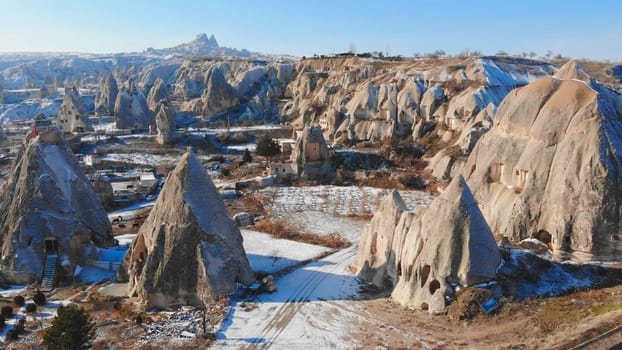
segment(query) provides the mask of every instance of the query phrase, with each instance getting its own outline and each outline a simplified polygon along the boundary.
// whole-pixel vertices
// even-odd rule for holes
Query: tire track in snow
[[[279,307],[274,315],[266,321],[265,325],[258,336],[254,337],[257,341],[243,348],[248,349],[258,348],[267,349],[275,343],[291,321],[307,302],[309,302],[314,292],[333,272],[344,269],[352,260],[356,252],[354,247],[350,247],[306,266],[307,267],[324,262],[329,264],[321,265],[315,270],[308,270],[312,275],[301,287],[294,291],[292,295]]]

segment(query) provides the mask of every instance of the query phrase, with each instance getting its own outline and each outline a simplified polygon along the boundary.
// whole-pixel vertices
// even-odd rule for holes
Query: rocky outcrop
[[[229,84],[224,77],[222,70],[215,68],[209,71],[206,78],[205,89],[200,99],[199,108],[201,114],[205,116],[211,116],[231,108],[238,104],[238,97],[234,89]]]
[[[159,144],[166,145],[171,144],[173,140],[173,132],[175,128],[173,115],[169,108],[166,105],[166,103],[160,102],[156,116],[157,135],[156,139]]]
[[[168,101],[168,90],[165,83],[162,79],[158,78],[153,85],[149,91],[147,98],[147,103],[148,107],[153,113],[157,112],[161,101]]]
[[[219,45],[214,35],[207,36],[204,32],[196,36],[194,40],[173,47],[161,49],[156,49],[150,48],[146,50],[147,53],[152,54],[169,54],[189,56],[221,56],[244,57],[248,57],[252,55],[252,53],[244,49],[240,50],[219,46]]]
[[[67,133],[84,132],[93,130],[88,114],[87,114],[85,105],[75,85],[70,87],[65,87],[63,102],[60,107],[57,115],[56,122],[62,132]]]
[[[615,107],[619,94],[602,86],[588,76],[573,62],[569,62],[553,77],[542,78],[509,94],[499,106],[492,129],[482,136],[471,153],[464,168],[464,174],[472,189],[493,232],[516,241],[531,237],[538,237],[548,243],[559,253],[569,254],[578,259],[609,258],[621,251],[622,175],[619,170],[622,151],[622,114]]]
[[[155,124],[153,113],[149,109],[145,96],[140,90],[136,89],[131,85],[128,89],[123,89],[118,95],[115,103],[114,114],[117,128],[121,129],[142,128],[147,128]]]
[[[295,146],[292,152],[291,158],[297,175],[305,178],[316,179],[326,176],[331,172],[331,166],[330,151],[324,137],[321,129],[319,125],[312,125],[305,127],[301,135],[297,138]]]
[[[199,161],[192,155],[187,153],[180,160],[174,171],[170,173],[154,207],[146,221],[141,227],[125,258],[119,276],[129,278],[129,295],[136,295],[150,306],[168,308],[173,305],[189,305],[201,306],[213,298],[228,294],[235,290],[237,282],[249,284],[255,281],[242,244],[242,237],[235,222],[228,213],[215,187]]]
[[[396,227],[402,215],[407,212],[407,208],[401,197],[397,191],[393,190],[381,203],[362,235],[355,260],[351,267],[356,272],[360,279],[370,282],[376,286],[390,290],[397,279],[396,272],[396,261],[394,252],[392,250]]]
[[[95,110],[97,114],[102,115],[113,115],[118,92],[118,85],[116,80],[112,74],[106,74],[100,79],[99,84],[98,90],[95,99]]]
[[[96,258],[97,254],[95,246],[111,246],[114,242],[111,226],[100,199],[86,177],[59,129],[42,119],[38,119],[23,151],[18,157],[0,203],[0,229],[2,241],[1,275],[7,283],[25,284],[37,281],[41,273],[46,241],[56,241],[58,245],[63,276],[71,276],[76,265],[82,265]]]
[[[362,279],[370,282],[380,288],[394,287],[390,296],[398,303],[435,313],[442,312],[445,308],[447,297],[454,297],[455,288],[474,285],[496,279],[496,268],[502,263],[499,251],[491,232],[482,215],[468,186],[462,177],[456,177],[445,191],[433,201],[429,209],[421,209],[420,213],[404,212],[402,200],[396,192],[383,203],[364,233],[353,268]]]
[[[400,141],[412,135],[415,142],[434,129],[424,124],[437,125],[458,135],[465,130],[475,117],[490,104],[495,108],[507,93],[517,86],[525,85],[535,77],[549,75],[555,69],[551,66],[521,59],[489,57],[485,58],[470,58],[435,61],[419,60],[415,61],[375,62],[352,57],[347,58],[313,59],[301,60],[296,67],[297,77],[287,86],[286,93],[291,99],[281,108],[281,114],[297,126],[319,123],[328,139],[341,143],[355,140],[384,141]],[[326,111],[335,111],[340,114],[340,123],[335,126],[329,118],[335,115]]]

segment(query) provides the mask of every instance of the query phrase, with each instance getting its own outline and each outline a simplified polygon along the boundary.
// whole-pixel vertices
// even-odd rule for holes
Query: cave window
[[[492,183],[496,182],[500,182],[503,172],[504,168],[504,164],[502,163],[495,163],[490,167],[489,172],[489,182]]]
[[[402,274],[401,261],[398,261],[397,268],[397,276],[400,277],[401,277]]]
[[[524,169],[515,169],[515,178],[514,182],[515,186],[519,188],[524,189],[527,181],[528,174],[528,170]]]
[[[374,233],[371,244],[371,254],[374,255],[377,253],[377,232],[374,232]]]
[[[435,279],[430,282],[429,287],[430,293],[433,294],[440,288],[440,282],[437,280]]]
[[[551,243],[552,239],[552,235],[547,231],[543,229],[542,229],[538,231],[533,235],[533,238],[535,238],[546,244],[547,244]]]
[[[429,276],[431,268],[431,266],[427,264],[426,264],[422,267],[421,274],[421,287],[423,288]]]

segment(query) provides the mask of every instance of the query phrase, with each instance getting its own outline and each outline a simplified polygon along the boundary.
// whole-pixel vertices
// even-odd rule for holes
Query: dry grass
[[[334,249],[340,249],[348,247],[352,244],[337,233],[333,233],[326,235],[320,235],[304,232],[305,233],[300,233],[293,227],[282,222],[268,219],[264,219],[255,224],[255,230],[270,234],[277,238],[287,239],[305,243],[319,245]]]

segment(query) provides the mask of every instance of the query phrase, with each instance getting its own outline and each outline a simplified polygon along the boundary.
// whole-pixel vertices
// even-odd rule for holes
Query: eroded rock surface
[[[446,296],[454,296],[455,286],[469,286],[495,279],[497,267],[502,263],[499,251],[492,234],[476,203],[468,186],[462,177],[456,177],[445,191],[433,201],[429,208],[421,210],[417,213],[403,211],[403,203],[396,191],[385,201],[364,233],[353,269],[363,280],[368,281],[383,289],[394,287],[390,296],[398,303],[435,313],[443,312],[446,302]]]
[[[621,115],[615,106],[619,95],[590,78],[572,61],[562,67],[556,76],[542,78],[510,93],[499,107],[492,129],[483,136],[473,150],[464,167],[464,174],[482,208],[482,212],[494,233],[517,241],[531,237],[545,237],[555,250],[579,259],[608,258],[622,251],[621,217],[622,203],[622,176],[619,169],[622,151],[622,128]]]
[[[112,229],[105,211],[99,198],[58,128],[48,124],[37,127],[38,136],[32,135],[27,142],[14,167],[10,178],[3,190],[3,196],[0,205],[0,231],[2,239],[2,257],[0,274],[7,283],[25,284],[34,282],[40,277],[44,255],[45,239],[58,241],[63,277],[71,276],[75,267],[93,260],[98,256],[94,246],[111,246],[113,242]]]
[[[146,221],[141,227],[126,256],[120,271],[120,279],[129,278],[129,294],[137,296],[149,305],[164,308],[179,304],[201,306],[210,299],[228,294],[235,290],[237,282],[249,284],[255,281],[242,244],[242,237],[236,223],[229,215],[215,187],[198,160],[192,155],[188,153],[182,157],[174,171],[169,175],[154,207]]]

